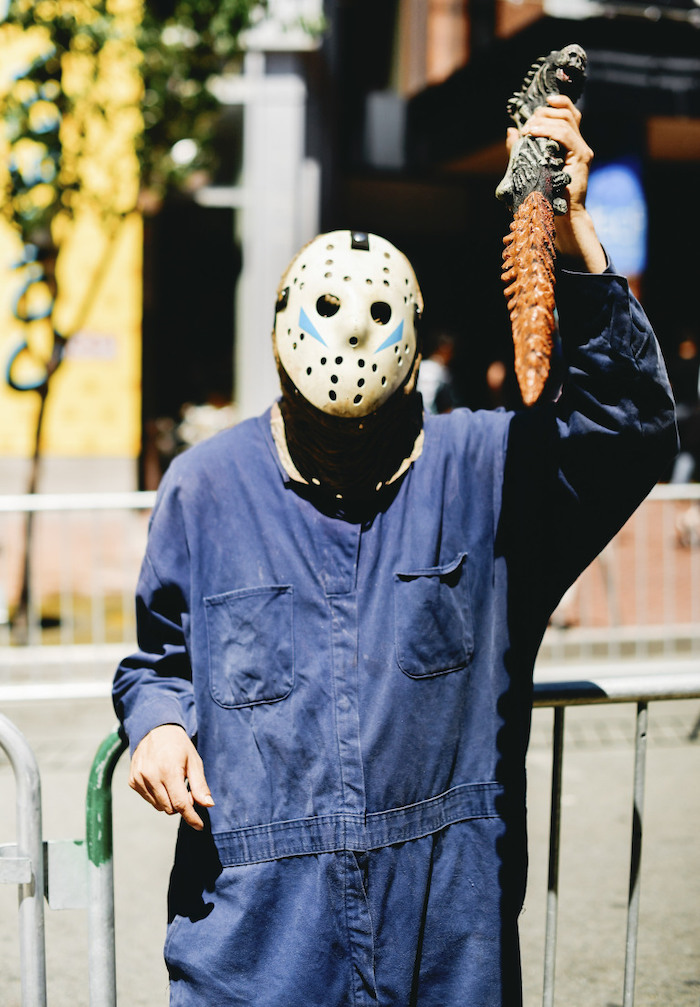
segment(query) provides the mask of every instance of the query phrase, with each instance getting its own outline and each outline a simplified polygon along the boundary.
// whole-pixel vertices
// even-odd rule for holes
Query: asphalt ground
[[[567,709],[555,1004],[571,1007],[622,1007],[622,997],[632,804],[634,706],[626,705]],[[699,1007],[700,998],[700,738],[691,736],[700,716],[700,701],[652,703],[650,712],[643,849],[641,914],[635,1004],[639,1007]],[[177,822],[152,810],[127,786],[127,759],[122,758],[114,777],[116,939],[119,1006],[166,1007],[167,979],[161,956],[165,927],[165,898]],[[115,724],[107,698],[5,703],[2,710],[24,734],[36,754],[41,772],[45,839],[84,837],[85,792],[89,768],[98,745]],[[529,760],[530,884],[521,923],[526,1007],[541,1004],[550,794],[552,710],[535,710]],[[83,910],[52,911],[46,908],[48,1007],[87,1007],[87,925]],[[16,886],[2,885],[0,889],[0,1005],[20,1007]],[[11,767],[0,751],[0,843],[15,841],[14,782]]]

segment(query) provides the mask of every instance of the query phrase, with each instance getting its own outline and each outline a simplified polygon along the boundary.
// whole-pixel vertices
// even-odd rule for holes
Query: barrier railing
[[[19,885],[22,1007],[46,1007],[46,976],[42,893],[45,889],[51,908],[88,908],[89,929],[90,1007],[116,1007],[111,791],[112,772],[127,744],[117,731],[110,734],[99,748],[90,774],[86,805],[86,843],[42,843],[40,779],[34,756],[25,739],[8,719],[0,714],[0,745],[7,753],[15,773],[17,789],[17,844],[0,846],[0,881]],[[559,860],[565,708],[574,705],[633,703],[637,706],[630,871],[625,962],[623,982],[623,1007],[633,1007],[636,966],[641,876],[640,872],[644,817],[644,796],[647,714],[650,701],[700,699],[700,670],[674,672],[672,661],[663,674],[590,677],[580,681],[538,682],[534,689],[534,706],[554,708],[553,750],[548,883],[544,961],[543,1006],[553,1007],[554,1001],[559,879]],[[47,866],[44,885],[44,860]]]
[[[20,968],[22,989],[22,1007],[46,1007],[46,968],[44,930],[44,862],[42,840],[41,786],[39,772],[35,757],[25,738],[9,719],[0,714],[0,745],[7,755],[14,772],[16,785],[17,843],[0,847],[0,882],[18,884],[19,908]]]
[[[570,658],[579,659],[700,655],[700,484],[657,485],[600,556],[587,568],[559,606],[546,633],[539,659],[540,663],[551,661],[559,663]]]
[[[554,997],[559,881],[559,866],[565,712],[566,706],[618,703],[636,703],[635,761],[632,804],[632,830],[630,852],[630,877],[627,915],[626,948],[623,988],[623,1007],[633,1007],[638,936],[641,876],[640,872],[644,817],[644,794],[648,706],[651,701],[700,698],[700,671],[673,672],[671,663],[666,673],[653,675],[632,675],[589,678],[581,681],[541,682],[534,684],[534,706],[554,708],[551,805],[544,964],[543,1007],[553,1007]]]
[[[133,593],[146,540],[148,515],[156,496],[152,493],[0,496],[0,681],[37,675],[65,675],[60,669],[99,669],[101,661],[107,674],[135,641]],[[598,559],[582,575],[556,611],[540,651],[539,664],[578,659],[700,655],[700,484],[658,485]],[[22,635],[12,623],[23,576],[24,520],[33,513],[26,626]]]
[[[134,590],[147,535],[147,520],[155,500],[154,492],[139,493],[0,495],[0,648],[0,676],[12,671],[30,675],[36,666],[53,671],[60,667],[94,667],[102,660],[109,669],[135,641]],[[30,516],[32,529],[27,556],[26,523]],[[21,621],[17,617],[19,602],[24,594],[25,606]]]
[[[89,776],[86,803],[86,840],[42,840],[42,818],[40,777],[35,757],[26,739],[8,718],[0,713],[0,747],[6,752],[14,772],[16,784],[16,844],[0,844],[0,883],[17,883],[19,896],[21,1007],[47,1007],[44,898],[52,909],[87,909],[88,919],[89,1007],[116,1007],[116,982],[112,837],[112,774],[127,742],[116,729],[104,741],[96,754]]]

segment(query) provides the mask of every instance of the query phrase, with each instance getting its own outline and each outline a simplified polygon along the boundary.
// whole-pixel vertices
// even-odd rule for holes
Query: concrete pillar
[[[282,272],[296,251],[318,231],[318,167],[305,158],[306,87],[300,73],[294,71],[294,61],[288,54],[248,52],[245,58],[245,75],[247,98],[244,109],[243,197],[239,225],[243,264],[238,286],[236,325],[235,381],[234,397],[240,419],[259,413],[279,394],[279,385],[271,348],[271,333],[274,316],[275,294]]]

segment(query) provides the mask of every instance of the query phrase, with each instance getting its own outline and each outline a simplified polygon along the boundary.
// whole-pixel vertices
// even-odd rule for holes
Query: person
[[[433,350],[426,356],[422,356],[418,377],[417,388],[422,398],[424,411],[432,413],[441,413],[450,411],[456,404],[456,398],[451,370],[455,351],[455,340],[451,333],[441,330],[432,338]]]
[[[669,375],[676,405],[680,444],[680,451],[675,460],[669,481],[675,484],[681,484],[696,480],[700,472],[700,352],[697,339],[692,332],[685,332],[679,343],[675,356],[669,365]]]
[[[344,230],[317,237],[295,257],[280,285],[273,333],[282,397],[265,413],[192,448],[174,460],[160,487],[137,593],[139,651],[123,661],[114,679],[114,701],[133,750],[130,785],[158,810],[182,816],[169,893],[169,919],[165,950],[173,1007],[291,1007],[513,1005],[521,1003],[518,925],[526,878],[525,775],[534,659],[550,615],[562,594],[643,499],[677,449],[673,403],[658,345],[642,310],[606,259],[584,205],[590,151],[579,130],[580,114],[567,98],[555,97],[526,124],[531,134],[556,138],[567,150],[569,213],[557,219],[558,307],[567,372],[558,399],[515,412],[456,409],[442,416],[424,415],[415,389],[421,292],[408,260],[382,237]]]

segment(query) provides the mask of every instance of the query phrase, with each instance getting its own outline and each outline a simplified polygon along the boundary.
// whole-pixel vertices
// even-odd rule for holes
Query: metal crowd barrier
[[[0,713],[0,745],[6,753],[14,771],[16,783],[16,843],[0,845],[0,883],[18,884],[21,994],[21,1007],[47,1007],[44,898],[52,909],[86,909],[88,917],[89,1004],[93,1007],[116,1007],[116,965],[115,961],[111,783],[115,765],[128,744],[118,731],[112,732],[98,749],[89,775],[86,803],[86,840],[43,841],[40,774],[32,749],[22,734],[8,718]]]
[[[559,865],[565,708],[569,706],[618,703],[636,703],[635,763],[633,788],[629,894],[627,912],[626,949],[623,988],[623,1007],[633,1007],[635,981],[641,881],[640,871],[642,847],[648,704],[653,701],[700,698],[700,670],[675,673],[670,662],[668,672],[652,675],[646,674],[589,678],[581,681],[543,682],[534,684],[534,707],[554,707],[552,782],[544,966],[543,1007],[553,1007],[554,999],[559,880]]]
[[[111,733],[99,748],[90,773],[86,804],[86,843],[42,841],[40,780],[36,760],[26,740],[12,723],[0,713],[0,746],[6,751],[15,773],[17,790],[17,844],[0,846],[0,882],[18,884],[22,997],[22,1007],[46,1007],[46,972],[44,942],[44,892],[51,908],[87,908],[89,924],[89,1002],[92,1007],[116,1007],[111,782],[115,767],[127,744],[118,731]],[[544,961],[543,1007],[554,1006],[564,730],[566,706],[620,703],[637,704],[630,871],[623,992],[623,1007],[633,1007],[639,919],[648,704],[653,701],[700,699],[700,670],[674,672],[672,662],[665,673],[601,677],[590,676],[582,681],[536,682],[534,689],[534,707],[554,707],[553,750],[548,883]]]
[[[0,679],[35,676],[41,668],[45,677],[54,677],[63,668],[104,668],[105,677],[135,642],[133,593],[146,539],[148,513],[154,504],[155,493],[0,495],[0,646]],[[700,656],[700,484],[658,485],[608,546],[568,592],[543,640],[539,664],[602,658]],[[27,572],[28,602],[24,632],[13,622],[23,574],[24,527],[31,517],[33,542]]]
[[[67,655],[72,663],[94,664],[96,657],[110,662],[135,640],[134,589],[146,539],[147,517],[156,499],[154,492],[0,495],[0,644],[9,645],[0,658],[0,667],[31,668],[40,656],[42,664],[65,664]],[[16,613],[25,586],[26,608],[23,627],[17,626]],[[28,555],[26,529],[32,523]]]
[[[619,659],[700,655],[700,484],[658,484],[611,542],[584,572],[562,600],[545,635],[537,663],[560,663],[567,660]]]

